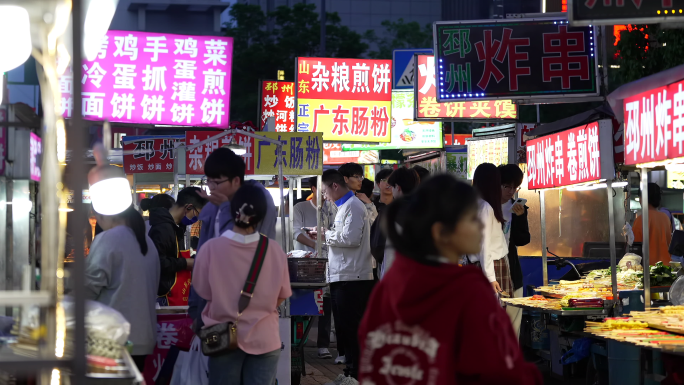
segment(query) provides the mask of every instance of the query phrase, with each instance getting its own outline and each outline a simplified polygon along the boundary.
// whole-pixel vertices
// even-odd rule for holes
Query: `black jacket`
[[[148,235],[154,243],[159,254],[161,271],[158,293],[159,296],[167,295],[171,289],[175,281],[176,272],[184,270],[188,267],[185,258],[179,258],[178,251],[183,245],[185,226],[178,226],[175,222],[168,209],[162,208],[152,208],[149,213],[149,220],[150,228]]]
[[[511,277],[514,289],[520,289],[523,285],[523,276],[518,254],[517,247],[526,245],[530,243],[530,237],[528,221],[528,207],[525,205],[525,213],[521,216],[513,214],[512,218],[510,231],[509,250],[508,256],[509,260]]]

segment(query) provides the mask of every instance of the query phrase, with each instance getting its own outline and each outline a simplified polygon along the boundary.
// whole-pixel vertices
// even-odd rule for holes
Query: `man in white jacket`
[[[336,170],[328,170],[323,173],[322,188],[328,199],[336,204],[338,208],[333,227],[323,233],[323,241],[329,246],[328,263],[328,279],[331,289],[333,315],[336,327],[338,343],[344,347],[346,358],[346,374],[357,379],[359,355],[358,329],[374,284],[370,250],[370,224],[368,211],[365,206],[348,187],[342,174]]]

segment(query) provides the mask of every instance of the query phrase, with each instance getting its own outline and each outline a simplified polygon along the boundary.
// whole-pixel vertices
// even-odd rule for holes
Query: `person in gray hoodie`
[[[120,214],[110,215],[95,214],[98,223],[104,231],[96,236],[91,246],[90,253],[85,260],[85,293],[86,299],[98,301],[120,312],[131,325],[129,340],[134,344],[131,353],[138,368],[142,371],[146,357],[153,352],[156,341],[156,312],[155,307],[160,275],[160,263],[157,251],[152,241],[146,234],[145,224],[141,214],[131,206]]]

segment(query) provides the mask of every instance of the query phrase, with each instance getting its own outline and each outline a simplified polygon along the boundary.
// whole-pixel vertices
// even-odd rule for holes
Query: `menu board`
[[[467,164],[467,176],[469,180],[472,180],[476,169],[480,164],[487,163],[491,163],[497,166],[504,164],[508,164],[508,136],[499,138],[479,140],[472,140],[467,142],[468,159]]]

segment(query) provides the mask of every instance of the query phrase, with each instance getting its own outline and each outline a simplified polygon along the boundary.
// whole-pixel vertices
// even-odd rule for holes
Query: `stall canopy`
[[[624,99],[654,89],[668,85],[684,79],[684,65],[680,65],[626,84],[618,88],[606,97],[612,109],[615,113],[615,117],[620,123],[624,123],[623,104]]]
[[[580,126],[606,118],[611,118],[615,116],[610,106],[605,104],[594,109],[562,119],[553,122],[540,125],[527,133],[526,136],[531,137],[535,137],[542,136]]]

